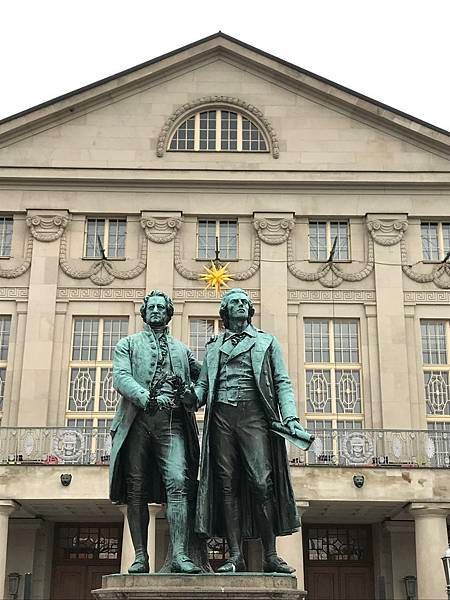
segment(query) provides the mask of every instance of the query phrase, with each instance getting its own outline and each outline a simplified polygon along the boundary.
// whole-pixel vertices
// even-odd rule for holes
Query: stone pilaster
[[[261,247],[261,258],[260,277],[261,299],[260,309],[261,319],[261,327],[276,336],[281,344],[286,354],[288,349],[287,282],[286,255],[287,257],[286,243],[294,226],[293,213],[275,213],[254,213],[254,226],[258,236],[262,242]]]
[[[58,280],[59,254],[61,237],[68,223],[67,211],[28,211],[27,224],[34,239],[33,254],[30,275],[28,306],[23,358],[23,366],[17,424],[21,426],[47,426],[48,410],[48,401],[50,393],[50,380],[52,365],[56,312],[56,296]]]
[[[386,428],[411,428],[408,365],[406,347],[406,330],[404,310],[403,281],[401,262],[400,242],[407,228],[407,219],[405,214],[391,215],[368,214],[367,219],[367,227],[374,242],[375,274],[377,312],[377,326],[379,345],[378,351],[379,360],[382,415],[382,426]]]
[[[447,517],[450,511],[450,503],[411,503],[409,509],[415,521],[416,563],[417,572],[418,600],[447,600],[446,585],[441,558],[448,546]]]
[[[10,515],[18,505],[12,500],[1,499],[0,502],[0,592],[3,598],[7,598],[8,595],[5,589],[6,567],[8,540],[9,518]]]
[[[148,255],[146,277],[146,290],[147,292],[153,289],[160,289],[172,297],[173,291],[174,257],[174,240],[177,233],[181,226],[181,212],[170,212],[166,213],[142,211],[141,225],[148,241]]]

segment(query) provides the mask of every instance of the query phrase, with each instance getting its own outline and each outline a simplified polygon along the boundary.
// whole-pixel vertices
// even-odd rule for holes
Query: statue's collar
[[[159,337],[162,334],[168,335],[169,333],[169,329],[167,325],[164,326],[159,328],[154,328],[150,327],[146,322],[144,325],[144,331]]]

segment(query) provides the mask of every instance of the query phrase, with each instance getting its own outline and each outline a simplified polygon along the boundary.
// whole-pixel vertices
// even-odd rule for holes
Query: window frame
[[[102,260],[101,254],[94,256],[88,256],[87,251],[89,221],[104,221],[104,233],[102,242],[106,258],[109,261],[124,261],[127,257],[126,253],[127,251],[127,239],[128,221],[127,217],[106,217],[86,216],[84,229],[83,250],[83,254],[82,256],[83,260],[96,260],[94,261]],[[125,223],[125,231],[124,256],[109,256],[109,244],[111,233],[110,231],[112,222],[121,222]]]
[[[303,335],[304,351],[303,355],[304,365],[304,377],[305,407],[304,418],[306,422],[317,421],[315,422],[326,421],[331,422],[331,430],[339,429],[338,423],[353,422],[352,430],[355,422],[361,423],[361,428],[364,429],[365,417],[365,401],[363,375],[363,362],[361,340],[361,319],[352,317],[343,318],[339,317],[308,317],[303,317]],[[359,392],[360,412],[338,412],[338,400],[336,390],[336,371],[357,371],[359,375]],[[328,371],[330,375],[329,383],[330,389],[330,411],[312,412],[308,406],[308,395],[307,390],[308,382],[307,371]],[[306,334],[306,323],[315,321],[328,322],[328,338],[329,358],[328,362],[307,361]],[[336,362],[335,327],[336,322],[349,322],[356,323],[357,328],[358,356],[358,362]]]
[[[425,413],[425,417],[427,426],[431,423],[450,423],[450,400],[448,403],[448,413],[441,414],[437,413],[429,412],[429,402],[427,398],[426,388],[427,384],[426,377],[427,373],[441,374],[446,373],[448,389],[448,394],[450,397],[450,320],[435,318],[437,319],[421,318],[420,323],[421,355],[422,369],[422,384],[423,404]],[[424,338],[422,328],[423,324],[444,324],[444,334],[446,358],[446,362],[425,362],[424,357]]]
[[[103,420],[107,421],[113,418],[117,408],[113,410],[100,410],[100,401],[102,381],[102,369],[108,369],[112,372],[112,363],[113,359],[102,359],[102,353],[104,349],[103,340],[105,321],[110,320],[122,320],[127,322],[126,334],[127,336],[130,328],[130,320],[128,316],[121,316],[74,315],[72,318],[72,327],[70,340],[67,389],[65,404],[64,421],[66,427],[82,427],[89,428],[91,425],[69,425],[69,420],[92,420],[92,427],[94,428],[103,426],[98,424],[99,420]],[[70,399],[72,380],[72,371],[76,369],[95,370],[95,382],[93,392],[93,410],[70,410]],[[80,359],[73,359],[74,346],[75,326],[77,320],[98,320],[97,345],[96,354],[94,360],[78,358]],[[117,404],[120,400],[120,394],[114,392],[118,395]]]
[[[245,153],[266,154],[271,152],[271,145],[269,137],[264,129],[256,119],[236,107],[223,105],[219,107],[213,106],[205,106],[190,113],[185,114],[177,122],[169,136],[166,145],[166,152],[202,152],[211,153],[215,152],[236,153]],[[230,113],[236,113],[237,117],[237,140],[236,149],[222,148],[222,111]],[[215,148],[200,148],[200,117],[201,113],[209,113],[215,111]],[[190,119],[194,118],[194,148],[171,148],[172,141],[181,126]],[[257,129],[265,143],[265,150],[260,149],[250,150],[243,149],[243,119],[247,120]],[[250,145],[252,140],[250,139]]]
[[[333,258],[333,262],[338,263],[348,263],[352,262],[351,241],[351,234],[350,219],[323,219],[317,218],[317,219],[308,219],[308,260],[312,263],[322,263],[327,262],[331,251],[333,243],[331,233],[331,224],[346,224],[347,237],[348,257],[346,258]],[[326,248],[326,258],[312,258],[311,253],[311,224],[325,224]]]
[[[199,245],[200,233],[200,222],[211,223],[215,222],[215,238],[219,243],[219,260],[230,262],[237,262],[239,259],[239,219],[219,218],[214,219],[206,217],[200,217],[197,219],[196,240],[196,260],[204,262],[214,260],[215,257],[200,257],[200,249]],[[225,257],[220,255],[221,250],[220,245],[220,226],[222,222],[235,223],[236,227],[236,257],[234,258]]]
[[[191,324],[194,321],[209,321],[213,322],[213,333],[210,335],[214,336],[220,334],[224,330],[221,326],[222,322],[220,317],[206,316],[202,316],[194,315],[188,317],[188,327],[189,343],[188,345],[192,352],[195,358],[199,361],[203,360],[204,355],[199,357],[198,352],[198,347],[194,347],[191,341]],[[205,344],[206,346],[206,342],[209,340],[206,340]]]
[[[11,338],[11,334],[12,316],[8,314],[0,314],[0,321],[7,320],[9,321],[8,336],[8,343],[5,345],[6,349],[6,356],[2,358],[0,354],[0,372],[4,370],[4,378],[1,379],[0,384],[0,425],[1,425],[4,409],[6,398],[5,394],[6,388],[6,384],[8,373],[8,360],[10,348]],[[1,331],[3,332],[3,328]]]
[[[450,236],[449,239],[449,246],[446,250],[444,242],[443,226],[448,226],[450,230],[450,221],[422,221],[421,219],[420,226],[421,241],[422,255],[422,262],[428,264],[437,264],[443,261],[446,255],[450,250]],[[437,247],[438,257],[430,259],[425,257],[424,248],[424,238],[422,234],[423,230],[421,229],[425,226],[437,226]]]
[[[0,259],[8,259],[12,257],[13,240],[14,224],[14,219],[13,215],[9,214],[0,215]],[[11,233],[9,245],[8,252],[4,252],[5,240],[8,234],[7,229],[7,224],[10,223],[10,231]]]

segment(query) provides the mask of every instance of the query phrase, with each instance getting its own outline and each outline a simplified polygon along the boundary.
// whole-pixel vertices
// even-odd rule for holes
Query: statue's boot
[[[259,507],[257,511],[257,518],[262,542],[264,559],[263,560],[263,571],[267,573],[278,573],[291,574],[296,570],[286,563],[282,558],[277,555],[276,548],[276,537],[274,533],[274,522],[273,505],[271,500],[265,500]]]
[[[173,552],[172,557],[171,572],[190,574],[200,573],[201,569],[187,556],[186,551],[188,535],[188,500],[186,494],[177,494],[169,498],[166,512]]]
[[[226,497],[223,504],[225,523],[227,541],[230,555],[226,562],[217,569],[217,572],[222,573],[239,572],[246,571],[246,564],[241,550],[242,542],[241,528],[240,524],[238,499],[234,497]]]
[[[142,506],[129,504],[127,508],[127,515],[129,526],[131,536],[135,552],[135,559],[127,571],[130,573],[149,573],[149,559],[147,549],[148,530],[149,520],[148,508],[147,504]]]

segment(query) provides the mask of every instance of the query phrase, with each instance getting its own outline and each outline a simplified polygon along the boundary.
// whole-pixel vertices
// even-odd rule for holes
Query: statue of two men
[[[284,439],[271,431],[273,423],[280,425],[292,436],[304,432],[298,421],[293,389],[283,361],[281,349],[275,337],[254,327],[251,323],[254,310],[251,300],[244,290],[235,287],[223,296],[219,311],[226,330],[208,342],[202,369],[188,348],[168,334],[167,325],[173,313],[170,297],[156,290],[146,296],[141,311],[145,324],[144,331],[124,338],[117,344],[114,362],[114,386],[123,397],[112,427],[113,440],[110,472],[111,500],[128,504],[128,516],[136,557],[128,572],[148,572],[147,538],[148,518],[147,502],[167,502],[167,517],[173,551],[172,572],[194,573],[201,571],[187,555],[188,504],[195,493],[199,456],[195,419],[192,409],[206,405],[195,528],[201,537],[227,537],[230,558],[219,568],[220,572],[246,571],[242,547],[243,538],[260,538],[263,546],[263,568],[265,572],[292,573],[293,569],[276,553],[276,536],[290,534],[298,529],[299,524]]]

